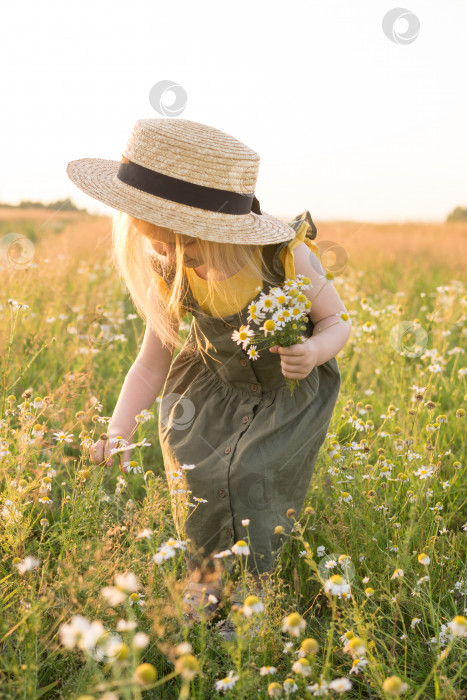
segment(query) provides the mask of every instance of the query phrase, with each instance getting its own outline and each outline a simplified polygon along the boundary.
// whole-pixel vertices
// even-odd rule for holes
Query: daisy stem
[[[332,611],[332,615],[327,637],[327,643],[326,656],[323,667],[322,672],[323,679],[329,666],[329,660],[332,652],[333,646],[333,640],[335,623],[336,611],[336,604],[335,600],[333,596],[328,594],[328,597],[331,603]]]

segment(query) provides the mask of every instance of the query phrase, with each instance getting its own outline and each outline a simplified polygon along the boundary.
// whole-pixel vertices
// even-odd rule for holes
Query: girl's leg
[[[216,560],[209,560],[201,564],[193,560],[186,556],[185,558],[190,581],[206,583],[208,585],[221,588],[222,586],[222,568]]]
[[[273,571],[272,569],[270,570],[261,574],[258,574],[252,575],[255,582],[263,584],[269,581]]]

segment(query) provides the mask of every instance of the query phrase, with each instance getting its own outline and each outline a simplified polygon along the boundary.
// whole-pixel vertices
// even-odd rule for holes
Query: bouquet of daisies
[[[312,303],[302,291],[313,286],[309,278],[300,274],[294,279],[290,278],[285,280],[282,287],[274,287],[270,289],[269,294],[262,292],[260,296],[248,306],[248,321],[261,326],[257,329],[263,333],[257,333],[248,325],[232,332],[232,339],[246,351],[250,359],[254,360],[259,358],[258,345],[263,350],[275,345],[288,346],[307,340],[301,333],[306,329],[305,322]],[[297,379],[286,378],[286,382],[292,395],[298,383]]]

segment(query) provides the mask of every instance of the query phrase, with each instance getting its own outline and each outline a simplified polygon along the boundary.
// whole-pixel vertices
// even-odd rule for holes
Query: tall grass
[[[337,358],[342,376],[341,394],[301,513],[288,513],[295,525],[278,558],[263,613],[234,613],[241,633],[232,643],[220,639],[214,623],[187,623],[180,606],[184,568],[183,541],[176,540],[170,505],[170,493],[157,440],[158,400],[134,438],[150,442],[133,453],[143,472],[121,476],[115,460],[112,468],[91,465],[88,448],[106,428],[125,376],[138,351],[144,329],[114,271],[109,267],[110,219],[55,213],[56,232],[48,228],[47,213],[12,215],[11,210],[0,214],[0,244],[11,231],[26,236],[32,244],[29,264],[22,267],[14,250],[1,249],[0,341],[1,345],[0,490],[1,559],[0,564],[0,698],[209,698],[223,695],[234,698],[313,697],[335,679],[327,691],[358,698],[387,698],[402,694],[410,698],[460,698],[467,687],[467,644],[462,619],[467,613],[467,488],[465,456],[466,339],[465,240],[467,225],[378,225],[335,222],[318,225],[318,239],[338,243],[337,259],[349,259],[334,282],[352,317],[352,337]],[[156,563],[152,558],[173,538],[174,555]],[[73,633],[83,620],[95,623],[80,637]],[[242,558],[237,556],[233,579],[243,571]],[[219,690],[215,686],[231,672],[232,681]],[[191,319],[188,315],[180,331],[185,336]],[[228,601],[220,609],[220,619],[229,613]],[[305,624],[294,637],[292,622]]]

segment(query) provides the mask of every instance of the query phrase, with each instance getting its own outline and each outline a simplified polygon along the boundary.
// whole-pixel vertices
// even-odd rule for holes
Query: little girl
[[[113,224],[113,257],[138,311],[146,321],[146,330],[139,354],[126,377],[108,429],[109,438],[120,436],[129,439],[136,426],[136,415],[151,407],[162,390],[157,428],[171,495],[174,522],[178,536],[186,541],[186,560],[189,576],[184,590],[190,616],[199,620],[199,609],[212,618],[222,598],[222,570],[230,572],[237,556],[259,584],[271,574],[277,554],[302,507],[321,445],[324,441],[340,389],[341,378],[335,356],[348,340],[350,326],[340,322],[339,313],[347,311],[332,284],[325,280],[313,241],[317,231],[307,210],[288,225],[263,211],[254,193],[260,157],[242,142],[213,127],[183,119],[140,119],[135,125],[120,162],[86,158],[68,163],[67,174],[84,192],[116,209]],[[232,338],[233,331],[252,323],[248,308],[254,299],[259,305],[270,289],[299,274],[309,277],[313,286],[304,292],[312,301],[303,343],[262,351],[254,360]],[[98,440],[91,449],[94,462],[109,461],[109,441]],[[193,316],[188,336],[182,346],[177,332],[188,312]],[[286,383],[286,377],[300,380],[292,395]]]

